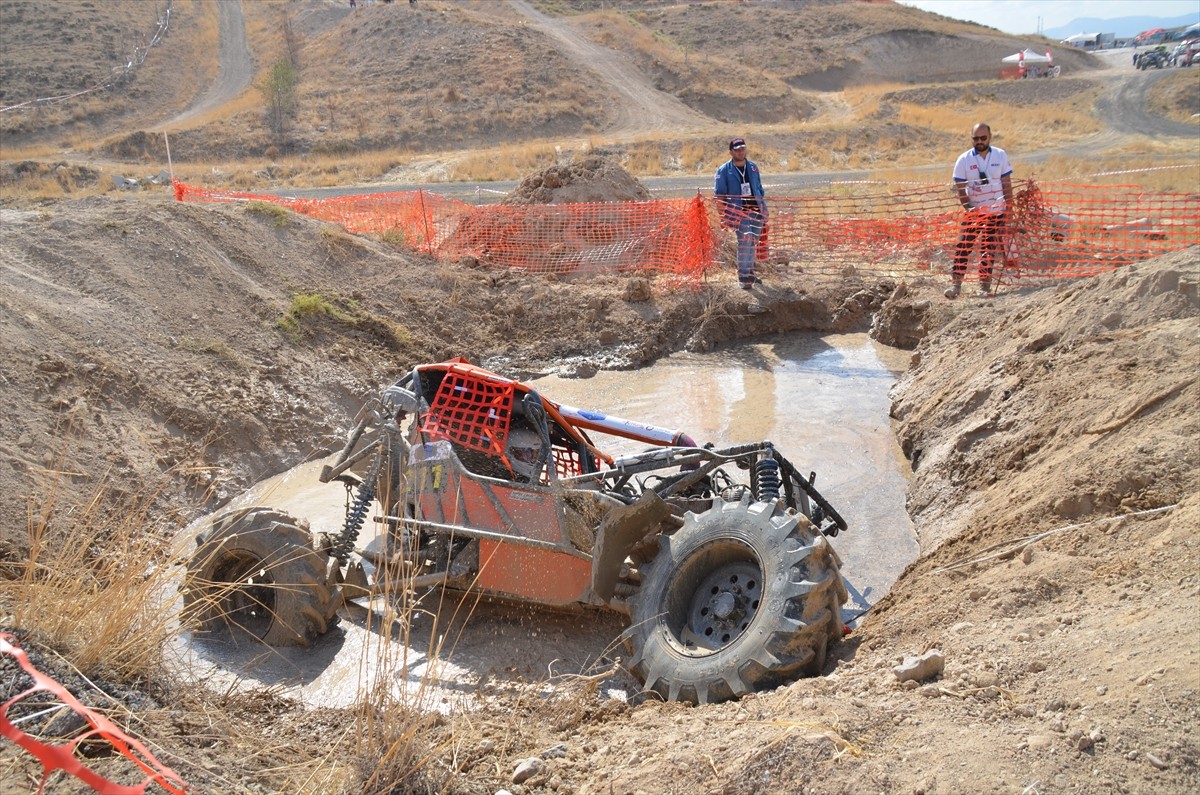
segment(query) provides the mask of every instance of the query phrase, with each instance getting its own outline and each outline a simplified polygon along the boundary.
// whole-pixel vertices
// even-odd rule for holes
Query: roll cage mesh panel
[[[422,422],[421,431],[433,437],[446,439],[470,449],[500,458],[511,469],[505,453],[516,384],[484,380],[467,373],[447,371]]]

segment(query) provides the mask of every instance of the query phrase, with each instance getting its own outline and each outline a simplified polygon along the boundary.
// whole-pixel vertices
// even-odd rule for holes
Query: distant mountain
[[[1169,18],[1146,16],[1132,16],[1109,19],[1087,18],[1078,18],[1063,26],[1044,29],[1043,34],[1048,38],[1061,40],[1078,33],[1115,33],[1118,38],[1131,38],[1142,32],[1156,28],[1170,29],[1186,26],[1200,22],[1200,12],[1195,14]]]

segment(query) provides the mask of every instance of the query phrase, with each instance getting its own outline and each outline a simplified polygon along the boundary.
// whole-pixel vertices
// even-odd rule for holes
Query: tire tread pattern
[[[183,619],[203,631],[221,631],[229,626],[222,603],[232,585],[214,582],[214,575],[233,554],[258,557],[274,580],[275,612],[259,639],[270,646],[309,646],[338,622],[337,611],[341,603],[340,572],[335,559],[318,550],[318,541],[291,516],[268,508],[253,507],[236,510],[214,518],[210,527],[196,537],[197,548],[188,562],[183,587]]]
[[[783,513],[770,503],[755,503],[746,498],[739,502],[716,501],[708,512],[686,514],[683,527],[671,537],[661,537],[659,553],[641,568],[641,587],[630,599],[632,625],[625,639],[631,651],[630,670],[651,690],[668,700],[712,704],[781,684],[802,676],[818,675],[823,669],[829,648],[840,641],[843,630],[840,609],[849,597],[840,573],[840,560],[827,539],[815,530],[804,515]],[[661,619],[673,577],[685,560],[705,545],[732,541],[752,549],[762,567],[764,591],[758,612],[745,632],[724,648],[710,654],[684,654]]]

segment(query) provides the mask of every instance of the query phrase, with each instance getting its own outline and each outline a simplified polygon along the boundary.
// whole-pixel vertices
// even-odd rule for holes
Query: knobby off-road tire
[[[337,622],[336,611],[340,604],[339,571],[336,559],[315,550],[312,533],[300,528],[293,517],[265,508],[246,508],[219,516],[197,539],[197,549],[189,561],[183,587],[183,620],[203,631],[225,631],[248,634],[272,646],[308,646]]]
[[[670,537],[661,537],[659,553],[641,568],[641,588],[630,599],[632,625],[626,638],[631,651],[630,670],[652,690],[671,702],[714,703],[773,687],[804,675],[818,675],[824,666],[828,647],[843,636],[840,606],[849,598],[839,571],[840,561],[827,539],[816,531],[802,514],[786,515],[768,503],[744,501],[736,502],[715,501],[711,509],[701,514],[687,513],[682,527]]]

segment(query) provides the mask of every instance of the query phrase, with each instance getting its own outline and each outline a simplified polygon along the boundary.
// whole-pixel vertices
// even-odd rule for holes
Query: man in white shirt
[[[1007,208],[1013,203],[1011,180],[1012,169],[1005,151],[991,145],[990,125],[980,122],[972,128],[972,148],[961,155],[954,164],[953,177],[958,199],[966,212],[955,251],[952,273],[952,286],[945,291],[946,298],[955,298],[960,294],[969,256],[977,238],[981,237],[979,271],[981,291],[984,295],[991,295],[992,266],[995,259],[1001,257]]]

